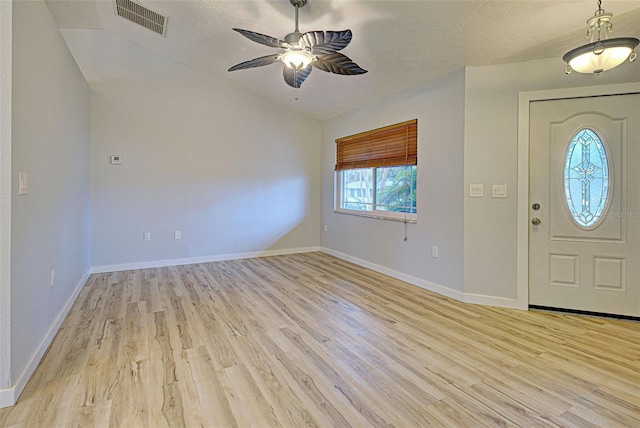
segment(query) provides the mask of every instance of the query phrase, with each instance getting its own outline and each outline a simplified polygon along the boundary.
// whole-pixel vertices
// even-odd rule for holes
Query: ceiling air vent
[[[116,14],[135,23],[155,32],[165,37],[168,18],[168,16],[158,13],[139,3],[129,0],[115,0],[115,4]]]

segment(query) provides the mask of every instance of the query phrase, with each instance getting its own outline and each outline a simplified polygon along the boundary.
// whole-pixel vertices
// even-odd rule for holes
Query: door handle
[[[541,220],[538,218],[533,218],[531,221],[533,225],[537,225],[541,224]]]

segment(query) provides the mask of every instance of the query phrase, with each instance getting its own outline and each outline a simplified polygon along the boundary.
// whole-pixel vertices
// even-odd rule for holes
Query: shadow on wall
[[[201,231],[198,235],[193,237],[187,248],[187,256],[194,257],[216,254],[228,254],[273,249],[277,247],[288,248],[307,246],[299,241],[307,241],[303,233],[299,239],[287,236],[305,221],[310,209],[310,181],[308,177],[293,177],[273,182],[248,181],[240,182],[236,180],[224,186],[225,190],[223,199],[208,199],[205,206],[191,207],[188,217],[188,223]],[[208,224],[209,228],[201,227]],[[283,245],[276,245],[281,241]]]

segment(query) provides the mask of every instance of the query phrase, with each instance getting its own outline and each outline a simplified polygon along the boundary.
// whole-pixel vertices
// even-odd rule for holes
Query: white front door
[[[529,293],[529,305],[633,316],[640,316],[640,94],[620,95],[531,102],[530,109]]]

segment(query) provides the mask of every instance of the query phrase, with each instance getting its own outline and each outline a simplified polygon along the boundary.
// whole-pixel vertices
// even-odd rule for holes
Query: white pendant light
[[[591,43],[575,48],[564,55],[563,60],[567,62],[566,73],[570,73],[574,70],[579,73],[598,74],[621,65],[628,57],[631,63],[636,60],[637,54],[633,51],[640,41],[631,37],[625,37],[609,39],[608,36],[613,27],[610,21],[613,15],[604,11],[601,6],[601,0],[597,0],[598,9],[593,16],[587,22],[588,26],[587,37],[591,39]]]

